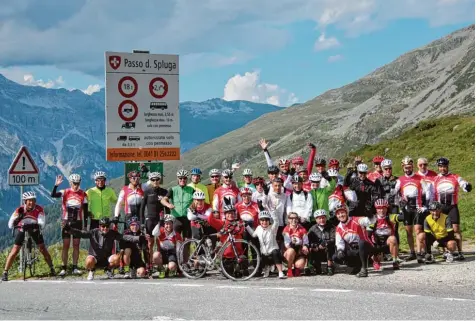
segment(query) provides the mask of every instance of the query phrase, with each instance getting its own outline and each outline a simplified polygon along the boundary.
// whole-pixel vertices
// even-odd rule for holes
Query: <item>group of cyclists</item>
[[[435,263],[431,246],[443,248],[445,261],[463,260],[458,197],[459,189],[470,193],[472,185],[449,170],[450,161],[444,157],[436,159],[437,173],[428,169],[429,161],[425,158],[418,158],[416,162],[407,155],[400,162],[404,175],[397,177],[393,175],[393,161],[377,155],[372,159],[373,167],[372,172],[358,155],[343,171],[339,160],[316,157],[316,147],[309,142],[310,153],[306,164],[302,157],[280,158],[275,165],[268,151],[268,143],[263,139],[259,142],[267,163],[267,178],[255,176],[250,169],[243,169],[241,179],[235,178],[240,165],[235,163],[231,169],[210,169],[209,174],[210,184],[203,185],[203,172],[198,168],[177,170],[177,184],[168,190],[161,187],[162,175],[158,172],[150,172],[146,183],[141,184],[139,171],[128,172],[129,184],[123,187],[117,196],[115,191],[106,185],[106,174],[100,170],[94,174],[95,187],[82,191],[80,174],[71,174],[68,178],[70,187],[58,190],[63,178],[58,176],[50,196],[61,199],[63,249],[60,276],[66,276],[71,238],[73,243],[72,275],[81,275],[78,265],[80,238],[90,239],[90,245],[84,266],[88,271],[88,280],[93,280],[96,268],[104,268],[106,275],[112,277],[114,268],[126,278],[146,277],[156,270],[164,270],[166,275],[180,273],[177,254],[182,243],[191,238],[199,240],[205,235],[219,234],[213,239],[213,247],[227,240],[222,231],[233,230],[235,239],[244,239],[257,246],[262,261],[257,275],[266,277],[275,272],[280,279],[315,274],[333,275],[336,271],[336,264],[352,267],[350,273],[360,277],[367,277],[369,262],[377,272],[383,259],[392,262],[393,269],[400,270],[398,226],[404,224],[410,253],[406,261],[416,260],[420,263]],[[40,231],[45,224],[45,215],[42,207],[36,204],[36,194],[30,191],[23,194],[24,204],[15,210],[9,221],[9,227],[17,229],[14,245],[7,259],[1,280],[8,281],[8,273],[21,247],[28,228],[51,270],[51,275],[57,275]],[[125,225],[122,234],[118,228],[121,223]],[[113,216],[110,206],[115,206]]]

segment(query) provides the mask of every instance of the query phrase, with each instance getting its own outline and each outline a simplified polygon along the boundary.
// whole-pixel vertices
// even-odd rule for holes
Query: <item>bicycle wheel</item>
[[[30,254],[30,260],[29,265],[30,275],[32,278],[35,274],[36,270],[36,262],[38,259],[38,249],[35,247],[37,246],[32,246]]]
[[[204,244],[200,244],[200,241],[195,239],[187,239],[180,247],[177,259],[179,268],[186,277],[190,279],[198,279],[204,276],[207,270],[207,265],[205,259]],[[185,254],[185,250],[188,246],[190,252],[186,261]],[[204,254],[200,254],[201,251]]]
[[[22,264],[23,279],[25,282],[26,278],[26,274],[28,261],[28,251],[26,242],[24,242],[24,243],[21,250],[22,252],[22,261],[24,261],[20,264]]]
[[[228,240],[223,246],[219,253],[221,270],[226,277],[234,281],[246,281],[253,277],[257,272],[259,268],[261,260],[257,247],[253,244],[244,240],[235,240],[234,245],[235,249],[244,249],[248,248],[248,251],[237,257],[234,253],[232,244]],[[229,248],[228,253],[230,249],[233,254],[225,256],[225,250]]]

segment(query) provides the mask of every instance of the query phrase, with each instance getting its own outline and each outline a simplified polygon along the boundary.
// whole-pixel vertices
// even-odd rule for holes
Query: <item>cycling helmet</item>
[[[292,164],[296,166],[297,165],[303,166],[302,165],[304,164],[304,160],[301,156],[297,156],[292,159]]]
[[[327,211],[324,209],[320,209],[316,210],[313,214],[314,218],[315,218],[322,216],[326,216],[327,218]]]
[[[266,219],[271,220],[271,216],[269,212],[264,210],[264,211],[259,212],[258,218],[260,219],[258,220]]]
[[[436,162],[437,166],[448,166],[449,164],[449,160],[447,158],[443,157],[439,158]]]
[[[337,177],[338,175],[338,171],[334,169],[329,169],[327,172],[330,177]]]
[[[357,171],[359,172],[363,172],[367,173],[368,171],[368,166],[366,164],[362,163],[357,166]]]
[[[107,177],[106,178],[106,173],[102,171],[97,171],[94,175],[94,180],[100,179],[103,178],[101,179],[106,179]]]
[[[314,182],[320,182],[322,178],[321,174],[317,173],[318,172],[313,172],[309,177],[309,181]]]
[[[245,176],[252,176],[253,174],[251,170],[252,169],[244,169],[242,175]]]
[[[389,159],[384,159],[381,163],[382,168],[388,167],[392,167],[392,161]]]
[[[405,156],[402,160],[401,162],[402,166],[407,165],[413,165],[413,159],[411,157],[407,156]]]
[[[201,191],[195,191],[193,194],[193,199],[201,200],[205,200],[206,198],[205,193]]]
[[[235,212],[235,208],[234,205],[230,204],[231,205],[224,205],[223,208],[223,212],[228,212],[232,211]]]
[[[218,169],[211,169],[209,172],[209,176],[219,176],[221,175],[221,171]]]
[[[164,222],[172,222],[174,221],[174,217],[172,215],[168,214],[167,213],[164,217]]]
[[[71,174],[68,179],[70,182],[75,183],[79,183],[81,182],[81,178],[79,174]]]
[[[253,178],[253,184],[256,185],[260,184],[264,185],[265,183],[265,181],[263,177],[255,177],[257,178]]]
[[[385,158],[383,156],[377,155],[379,156],[375,156],[372,161],[373,161],[374,164],[382,163],[382,162]]]
[[[436,201],[432,201],[429,205],[428,209],[431,211],[440,210],[442,209],[442,207],[441,203],[440,203]]]
[[[332,157],[329,161],[329,167],[339,167],[340,165],[339,161],[337,159],[333,158]]]
[[[177,171],[176,175],[178,178],[183,177],[188,177],[188,173],[189,174],[187,170],[183,169],[181,169]]]
[[[198,168],[192,168],[191,173],[191,175],[202,175],[202,171]]]
[[[127,222],[129,226],[134,224],[135,225],[140,225],[139,219],[135,216],[131,216],[133,217],[129,218]]]
[[[294,183],[303,182],[304,180],[303,178],[298,175],[294,175],[292,179],[292,183]]]
[[[110,219],[108,217],[104,217],[99,220],[99,225],[101,226],[105,225],[109,227],[111,223]]]
[[[161,179],[161,174],[158,172],[150,172],[148,175],[149,180],[156,179]]]
[[[226,169],[222,171],[222,176],[224,177],[228,177],[232,178],[233,176],[233,172],[231,170],[227,169]]]
[[[290,160],[286,158],[281,158],[278,160],[278,164],[281,165],[285,165],[290,164]]]
[[[385,199],[377,199],[374,204],[375,208],[388,208],[389,206],[388,201]]]
[[[36,193],[33,191],[27,191],[22,194],[22,198],[23,200],[36,199]]]
[[[326,160],[324,158],[318,157],[315,160],[315,164],[316,166],[319,165],[325,166],[326,164]]]
[[[336,214],[341,211],[345,211],[348,214],[349,211],[346,205],[344,204],[339,204],[335,207],[334,212]]]
[[[273,166],[268,167],[268,174],[278,174],[279,172],[279,168],[277,166],[273,165]]]
[[[128,174],[128,178],[135,177],[139,177],[141,176],[139,172],[134,170],[134,171],[129,172]]]
[[[246,194],[251,194],[253,193],[251,189],[248,187],[243,187],[240,189],[240,193],[241,195]]]

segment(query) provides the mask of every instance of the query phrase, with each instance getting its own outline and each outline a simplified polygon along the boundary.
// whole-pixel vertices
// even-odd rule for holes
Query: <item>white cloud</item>
[[[223,99],[228,101],[237,100],[245,100],[260,103],[266,103],[278,106],[288,106],[297,103],[298,99],[293,92],[289,92],[285,89],[281,88],[276,84],[260,83],[260,71],[254,71],[252,72],[247,72],[243,75],[237,74],[228,80],[224,88],[224,94]]]
[[[330,63],[335,62],[341,60],[344,58],[343,55],[339,54],[335,55],[333,55],[328,57],[328,62],[332,62]]]
[[[321,33],[321,34],[314,44],[314,50],[317,51],[321,51],[330,49],[336,47],[340,46],[340,42],[334,37],[326,38],[325,33]]]
[[[46,80],[40,79],[36,79],[32,73],[24,70],[20,68],[8,68],[4,69],[0,69],[0,74],[4,75],[7,78],[20,84],[30,86],[38,86],[46,88],[61,88],[64,86],[65,82],[62,76],[60,76],[55,79],[50,79]]]
[[[88,85],[88,86],[85,90],[81,90],[86,94],[91,95],[96,92],[99,92],[101,90],[101,86],[99,84],[96,84],[92,85]]]

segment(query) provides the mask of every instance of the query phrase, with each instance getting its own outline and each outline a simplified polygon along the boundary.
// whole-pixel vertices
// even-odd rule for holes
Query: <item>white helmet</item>
[[[269,212],[264,210],[264,211],[259,212],[259,217],[258,215],[259,220],[263,219],[267,219],[271,220],[271,216]]]
[[[193,194],[193,199],[201,200],[205,200],[206,196],[205,198],[205,193],[201,191],[195,191]]]
[[[22,199],[25,200],[32,199],[36,199],[36,193],[33,191],[28,191],[22,194]]]
[[[278,164],[281,165],[285,165],[290,163],[290,160],[286,158],[281,158],[278,160]]]
[[[173,223],[174,219],[174,216],[170,215],[171,214],[166,214],[164,217],[164,222],[172,221]]]
[[[221,175],[221,171],[218,169],[211,169],[209,172],[209,176],[219,176]]]
[[[151,172],[148,174],[148,178],[149,180],[154,179],[159,179],[159,180],[161,179],[161,175],[160,172]]]
[[[362,163],[357,166],[357,171],[360,172],[366,172],[364,173],[368,172],[368,166],[366,164]]]
[[[181,170],[178,170],[176,176],[179,177],[188,177],[188,173],[189,174],[187,170],[183,169],[179,169]]]
[[[252,176],[253,174],[251,170],[252,169],[247,169],[249,168],[243,170],[243,174],[241,175],[246,176]]]
[[[385,159],[381,162],[381,166],[382,168],[387,167],[392,167],[392,161],[389,159]]]
[[[96,180],[100,178],[106,179],[107,177],[105,172],[101,171],[97,171],[94,175],[94,180]]]
[[[228,169],[226,169],[222,171],[222,176],[225,177],[231,177],[232,179],[233,175],[233,172],[230,170]]]
[[[71,174],[68,179],[70,182],[75,183],[80,183],[81,181],[81,176],[78,174]]]
[[[320,182],[322,178],[321,174],[316,172],[313,172],[309,177],[309,181],[314,182]]]
[[[324,209],[320,209],[316,210],[313,214],[314,218],[315,218],[322,216],[326,216],[327,218],[327,211]]]
[[[338,175],[338,171],[334,169],[329,169],[328,171],[328,175],[331,177],[337,177]]]

